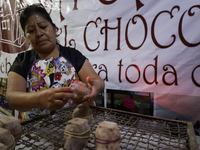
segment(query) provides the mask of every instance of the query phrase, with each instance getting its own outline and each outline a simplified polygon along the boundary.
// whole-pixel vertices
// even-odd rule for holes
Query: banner
[[[12,55],[27,50],[29,46],[26,41],[20,28],[18,19],[19,17],[18,10],[34,3],[42,3],[49,13],[58,28],[57,37],[61,45],[74,47],[83,53],[89,59],[95,70],[104,80],[106,85],[106,89],[112,89],[136,91],[141,92],[154,93],[154,115],[159,116],[166,116],[166,111],[170,111],[173,117],[182,115],[185,120],[191,120],[194,122],[200,119],[200,105],[199,101],[200,91],[200,32],[199,28],[200,20],[200,6],[199,1],[193,0],[171,0],[163,1],[151,0],[152,1],[141,0],[67,0],[1,0],[1,15],[0,19],[1,23],[1,34],[0,43],[1,54],[0,61],[1,65],[0,72],[0,77],[5,77],[13,60]],[[189,109],[193,111],[184,111]]]

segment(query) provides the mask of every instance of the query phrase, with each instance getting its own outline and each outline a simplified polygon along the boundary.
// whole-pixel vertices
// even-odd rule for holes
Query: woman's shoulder
[[[79,50],[77,50],[74,48],[67,46],[58,45],[60,46],[60,50],[63,54],[63,52],[66,53],[74,53],[78,51]]]
[[[60,50],[62,54],[66,59],[72,63],[78,73],[79,69],[80,70],[86,59],[86,57],[78,50],[74,48],[69,47],[65,47],[60,45]]]
[[[28,72],[31,65],[34,60],[35,56],[35,52],[32,50],[27,50],[27,51],[19,53],[15,59],[9,71],[12,71],[17,73],[22,76],[26,79],[27,72]]]
[[[28,50],[23,52],[22,52],[17,55],[17,59],[24,60],[30,60],[32,57],[32,59],[35,58],[35,51],[33,50]]]
[[[70,46],[66,47],[65,47],[61,45],[60,44],[60,49],[61,53],[65,56],[74,57],[83,57],[85,60],[86,57],[81,53],[83,52],[81,52],[75,48],[69,47]]]

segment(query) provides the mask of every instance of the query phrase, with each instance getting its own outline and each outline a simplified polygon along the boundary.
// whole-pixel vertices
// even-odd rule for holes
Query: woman
[[[87,59],[78,51],[69,47],[64,47],[58,44],[56,38],[56,25],[52,21],[48,13],[41,4],[34,4],[25,8],[20,15],[20,23],[27,41],[31,44],[32,50],[18,54],[13,64],[10,69],[8,76],[8,81],[6,99],[11,107],[22,112],[27,112],[22,116],[26,118],[33,117],[37,114],[41,114],[47,110],[57,110],[62,108],[67,102],[65,99],[75,99],[78,97],[73,93],[74,89],[67,86],[75,80],[80,80],[85,83],[91,85],[92,90],[91,94],[85,96],[83,99],[88,101],[79,105],[78,107],[83,107],[90,104],[99,93],[103,91],[104,87],[104,82],[96,73]]]

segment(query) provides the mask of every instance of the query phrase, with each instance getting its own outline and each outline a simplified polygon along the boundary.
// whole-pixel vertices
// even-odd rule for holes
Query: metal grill
[[[91,131],[89,141],[87,145],[83,150],[95,150],[94,139],[94,132],[99,124],[104,120],[115,122],[117,123],[121,134],[120,150],[125,150],[160,149],[171,149],[182,150],[186,149],[197,150],[198,146],[192,123],[188,122],[172,120],[159,118],[138,114],[106,108],[100,107],[91,107],[93,111],[94,120],[91,124]],[[62,150],[64,146],[64,130],[67,124],[67,121],[71,119],[72,113],[75,106],[57,111],[52,115],[48,115],[40,116],[31,120],[23,122],[22,123],[24,131],[21,138],[17,143],[16,148],[18,150],[22,149],[39,150]]]

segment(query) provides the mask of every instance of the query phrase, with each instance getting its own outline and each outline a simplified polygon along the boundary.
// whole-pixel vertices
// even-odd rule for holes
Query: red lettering
[[[133,84],[138,82],[140,78],[140,70],[138,66],[133,64],[132,64],[128,66],[125,72],[125,76],[128,82]],[[138,79],[134,81],[132,81],[129,79],[127,74],[128,70],[130,67],[133,67],[137,70],[138,74]]]
[[[164,84],[169,86],[174,84],[177,85],[178,85],[177,76],[177,75],[176,71],[172,65],[166,64],[168,65],[163,66],[163,70],[168,72],[165,72],[162,78]],[[165,80],[167,80],[167,76],[166,78],[167,74],[171,74],[174,75],[174,81],[173,81],[170,83]],[[168,67],[167,66],[171,67],[173,71],[168,71]],[[171,80],[171,77],[170,78]]]
[[[120,83],[122,82],[121,77],[121,69],[123,65],[122,64],[122,58],[119,62],[119,66],[118,64],[119,68],[119,74],[118,79]]]
[[[112,4],[118,0],[105,1],[107,0],[99,0],[100,2],[106,5],[108,5]]]
[[[132,18],[132,23],[135,24],[138,22],[133,20],[135,19],[134,18],[138,17],[139,18],[142,20],[145,32],[144,39],[142,43],[138,46],[136,47],[132,46],[130,42],[129,41],[128,35],[129,31],[128,30],[129,24],[131,20],[131,19],[129,20],[126,26],[125,36],[125,40],[127,44],[130,49],[135,50],[139,49],[144,43],[147,37],[147,30],[148,32],[147,28],[147,24],[144,18],[142,18],[144,17],[140,15],[136,15]]]
[[[107,68],[104,64],[100,64],[98,69],[99,69],[98,73],[99,77],[100,75],[101,77],[104,81],[108,81],[108,73]],[[94,69],[97,69],[97,64],[93,64]],[[105,73],[105,77],[103,79],[102,75],[99,74],[103,74],[101,73]]]
[[[7,61],[7,57],[5,60],[6,60],[6,72],[7,74],[10,67],[11,67],[11,63]],[[9,64],[9,68],[8,66]]]
[[[4,68],[3,70],[4,66],[4,63],[2,61],[1,66],[1,73],[4,73]]]
[[[200,83],[197,82],[194,76],[194,74],[197,68],[200,68],[200,65],[199,65],[197,66],[196,66],[192,72],[192,73],[191,77],[194,84],[198,87],[200,87]]]
[[[107,46],[108,40],[108,29],[113,30],[117,29],[117,37],[116,35],[117,39],[117,49],[115,50],[120,50],[120,34],[121,22],[121,18],[117,18],[118,22],[118,26],[117,27],[113,27],[112,29],[112,27],[108,27],[108,19],[104,20],[105,22],[105,26],[101,28],[101,32],[100,30],[101,34],[104,34],[103,31],[104,30],[105,30],[105,46],[104,50],[108,50]]]
[[[156,16],[153,21],[151,29],[151,33],[152,39],[156,46],[160,48],[167,48],[171,46],[175,42],[176,36],[173,34],[171,37],[173,38],[173,42],[172,40],[171,44],[167,45],[161,45],[157,40],[155,34],[156,29],[155,28],[155,23],[157,19],[161,14],[166,13],[170,15],[170,19],[174,18],[173,17],[173,14],[172,13],[174,9],[178,9],[179,11],[180,7],[178,6],[174,6],[171,11],[172,12],[167,11],[163,11],[161,12],[157,15]],[[163,36],[165,36],[164,34]]]
[[[155,61],[155,65],[150,64],[148,65],[144,68],[143,77],[145,82],[150,85],[151,83],[152,85],[155,81],[155,84],[158,84],[157,77],[157,65],[158,57],[157,55],[154,59]],[[151,66],[154,68],[154,80],[151,82],[148,81],[145,74],[146,74],[147,69],[150,65]]]
[[[184,45],[188,46],[189,47],[194,47],[199,45],[200,43],[200,42],[195,43],[191,43],[187,41],[183,35],[182,25],[183,23],[183,19],[186,12],[186,10],[181,17],[179,24],[179,33],[180,39]],[[200,10],[200,5],[196,5],[192,7],[191,7],[188,12],[189,17],[190,16],[195,16],[193,15],[196,14],[191,12],[193,8],[199,8]]]
[[[100,43],[101,42],[97,41],[98,44],[97,47],[93,49],[88,46],[86,35],[87,29],[90,24],[94,24],[96,28],[98,27],[97,22],[98,21],[102,22],[101,21],[101,18],[99,17],[95,20],[97,21],[92,21],[88,22],[84,30],[84,42],[85,46],[88,50],[92,52],[97,50],[99,48],[100,44]]]

